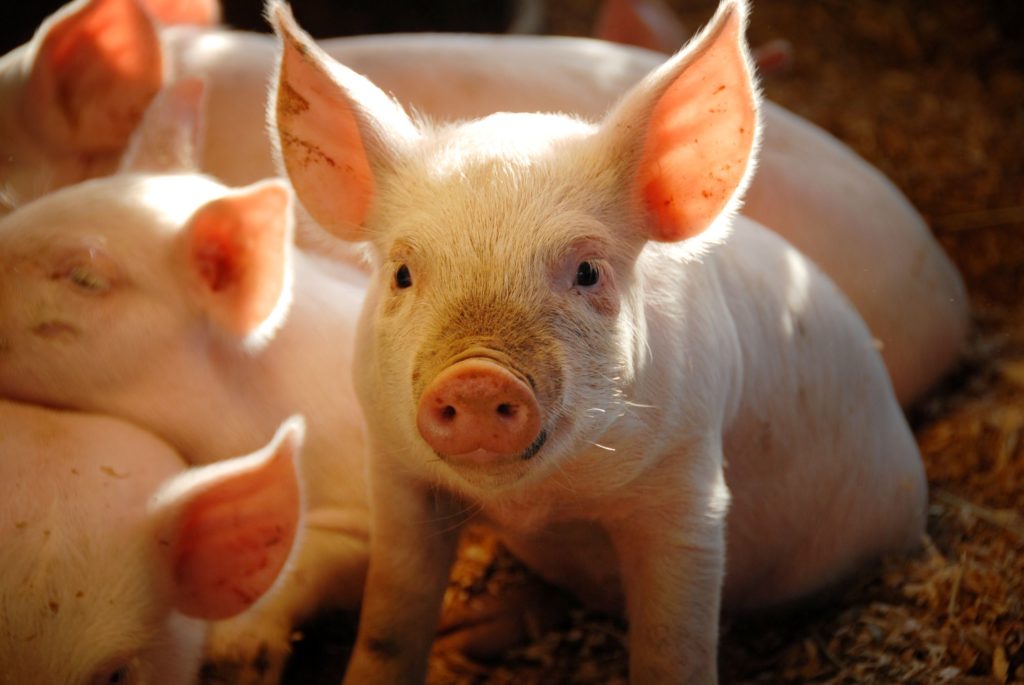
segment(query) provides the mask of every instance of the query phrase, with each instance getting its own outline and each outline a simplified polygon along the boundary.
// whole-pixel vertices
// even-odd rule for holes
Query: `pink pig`
[[[493,523],[515,553],[547,579],[572,589],[590,604],[624,611],[629,620],[630,678],[633,683],[715,683],[719,612],[777,605],[822,589],[878,554],[915,545],[923,532],[926,485],[918,451],[867,327],[832,282],[799,251],[736,211],[754,170],[759,128],[759,104],[744,37],[747,8],[742,0],[724,0],[710,24],[684,50],[642,80],[597,124],[562,115],[502,114],[440,127],[412,119],[386,94],[318,49],[279,2],[270,6],[283,47],[273,120],[284,165],[303,205],[323,227],[348,241],[368,241],[374,269],[357,334],[354,380],[368,426],[373,538],[359,633],[346,683],[421,682],[459,521],[473,515]]]
[[[362,271],[292,248],[292,195],[283,180],[270,180],[235,190],[195,173],[155,173],[187,166],[198,117],[199,85],[185,80],[157,101],[133,144],[123,173],[70,186],[26,205],[0,221],[0,395],[23,401],[107,413],[127,419],[167,440],[190,464],[204,464],[257,448],[291,413],[302,412],[308,424],[302,472],[308,514],[295,562],[276,591],[246,615],[214,625],[209,642],[210,659],[253,663],[261,682],[274,682],[288,655],[293,626],[321,606],[358,607],[367,563],[368,509],[364,470],[363,421],[351,384],[353,333],[366,281]]]
[[[171,78],[200,76],[209,84],[208,130],[200,167],[231,185],[247,184],[275,173],[262,116],[268,77],[277,51],[270,37],[184,25],[159,29],[135,0],[78,0],[46,21],[31,42],[0,60],[0,212],[59,186],[113,171],[143,110],[169,74]],[[765,133],[758,167],[742,212],[778,233],[818,264],[852,301],[877,339],[900,401],[906,405],[921,395],[950,367],[963,347],[967,325],[967,302],[962,281],[917,212],[890,181],[827,133],[773,103],[762,103]],[[321,43],[330,55],[372,78],[380,87],[423,115],[449,119],[481,116],[497,111],[563,111],[598,118],[626,90],[666,58],[660,53],[580,38],[419,34],[330,39]],[[189,4],[171,21],[209,24],[216,12]]]
[[[284,567],[300,525],[300,489],[295,466],[302,438],[301,421],[289,421],[268,445],[253,454],[190,469],[170,446],[143,430],[117,419],[0,401],[0,477],[5,493],[0,509],[0,543],[4,560],[0,565],[0,684],[77,683],[84,685],[187,685],[196,681],[206,621],[228,618],[246,610],[269,589]]]

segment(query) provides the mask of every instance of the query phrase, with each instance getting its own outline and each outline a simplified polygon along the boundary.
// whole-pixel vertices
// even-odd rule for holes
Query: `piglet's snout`
[[[471,358],[456,363],[443,370],[424,391],[419,403],[417,426],[422,437],[435,451],[445,456],[463,455],[480,450],[497,455],[515,454],[526,451],[539,436],[541,428],[540,408],[532,389],[503,366],[484,358]]]

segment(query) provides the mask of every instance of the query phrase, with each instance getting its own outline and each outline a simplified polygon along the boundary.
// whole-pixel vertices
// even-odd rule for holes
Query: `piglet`
[[[208,177],[182,171],[194,156],[201,86],[185,80],[158,100],[146,119],[119,174],[74,185],[45,196],[0,219],[0,396],[35,403],[107,413],[132,421],[166,440],[191,464],[205,464],[259,447],[290,414],[303,412],[308,426],[302,471],[308,513],[296,558],[279,588],[245,616],[215,624],[210,632],[210,660],[241,662],[257,682],[274,682],[288,656],[293,626],[320,607],[356,608],[360,599],[367,560],[368,519],[363,450],[363,421],[351,384],[353,334],[366,280],[361,270],[292,248],[292,195],[284,181],[272,180],[232,190]]]
[[[301,420],[287,421],[267,446],[247,456],[227,459],[210,466],[190,468],[170,446],[153,435],[119,419],[0,401],[0,480],[5,486],[0,512],[0,684],[9,685],[32,683],[99,685],[188,685],[196,681],[206,621],[231,617],[245,611],[272,586],[287,561],[300,525],[300,489],[296,468],[303,432]]]
[[[459,521],[471,513],[493,524],[513,551],[546,579],[573,590],[592,606],[623,611],[628,616],[631,683],[715,683],[719,609],[754,609],[787,602],[824,588],[879,554],[917,544],[923,531],[926,485],[919,453],[867,328],[842,294],[816,266],[777,235],[735,212],[755,166],[759,104],[743,35],[748,7],[740,0],[724,0],[710,23],[686,48],[639,83],[597,124],[559,115],[503,114],[441,127],[414,120],[369,81],[330,59],[298,28],[283,3],[270,6],[283,46],[273,123],[284,165],[303,205],[326,229],[349,241],[368,241],[374,268],[357,334],[354,374],[368,429],[372,515],[371,559],[358,636],[346,683],[414,683],[422,678]]]

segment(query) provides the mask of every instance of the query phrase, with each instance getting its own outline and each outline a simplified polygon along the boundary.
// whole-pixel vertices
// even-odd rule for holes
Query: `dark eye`
[[[395,283],[396,287],[403,289],[411,287],[412,283],[412,279],[410,271],[407,265],[403,264],[395,271]]]
[[[584,261],[579,264],[577,270],[575,280],[575,285],[583,287],[588,287],[596,285],[598,283],[600,275],[597,265],[590,261]]]
[[[127,685],[129,678],[129,670],[127,666],[123,666],[109,673],[107,681],[110,685]]]
[[[132,664],[122,662],[105,667],[96,673],[91,681],[91,685],[132,685],[136,680],[136,672]]]

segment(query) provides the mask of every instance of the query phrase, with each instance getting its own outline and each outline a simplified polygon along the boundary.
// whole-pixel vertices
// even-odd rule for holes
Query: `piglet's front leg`
[[[627,514],[606,524],[619,560],[629,619],[630,685],[682,684],[705,685],[717,683],[716,659],[722,586],[724,574],[724,548],[725,515],[728,496],[719,468],[718,473],[702,482],[691,473],[675,478],[661,476],[650,483],[638,485],[637,491],[644,493],[642,501],[632,503]]]
[[[429,652],[434,636],[457,538],[459,514],[457,506],[443,495],[396,472],[395,465],[376,458],[372,460],[371,487],[374,505],[372,519],[371,556],[357,639],[344,681],[344,685],[365,685],[383,683],[398,685],[423,683]]]

